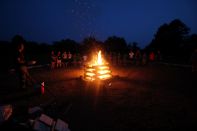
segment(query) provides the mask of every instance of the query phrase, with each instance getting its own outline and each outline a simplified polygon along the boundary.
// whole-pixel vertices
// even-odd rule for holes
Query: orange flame
[[[107,64],[102,57],[101,51],[99,51],[95,57],[94,55],[92,62],[91,61],[87,67],[86,66],[85,73],[85,79],[93,81],[92,80],[98,79],[102,80],[107,79],[111,77],[111,71],[110,71],[108,66],[107,65]]]
[[[104,63],[104,62],[102,58],[101,51],[99,51],[96,56],[96,58],[94,55],[92,65],[94,66],[99,65],[103,65]]]

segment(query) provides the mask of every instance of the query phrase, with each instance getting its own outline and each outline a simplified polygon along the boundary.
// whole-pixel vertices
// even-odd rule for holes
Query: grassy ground
[[[149,66],[138,67],[134,66],[128,67],[124,67],[112,68],[114,78],[108,81],[99,83],[92,83],[83,81],[80,77],[83,73],[83,69],[79,68],[60,69],[50,70],[47,68],[32,69],[30,72],[35,79],[39,81],[44,81],[46,86],[46,91],[44,95],[39,95],[39,93],[34,91],[33,87],[24,92],[17,89],[17,81],[15,74],[10,73],[1,76],[0,89],[0,99],[2,104],[8,103],[13,105],[15,114],[19,116],[22,114],[21,112],[32,106],[41,106],[44,108],[44,112],[55,119],[60,118],[64,120],[68,123],[71,130],[129,130],[161,128],[172,129],[179,128],[192,129],[196,127],[197,119],[197,111],[196,97],[197,89],[196,74],[192,73],[190,68],[186,68],[172,67],[164,65],[147,65]]]

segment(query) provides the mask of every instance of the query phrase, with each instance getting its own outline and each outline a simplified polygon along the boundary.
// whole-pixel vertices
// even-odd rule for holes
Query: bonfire
[[[109,67],[109,65],[102,57],[101,51],[99,51],[87,65],[85,65],[84,74],[84,79],[89,81],[100,80],[105,80],[111,78],[112,74],[111,76],[111,71]]]

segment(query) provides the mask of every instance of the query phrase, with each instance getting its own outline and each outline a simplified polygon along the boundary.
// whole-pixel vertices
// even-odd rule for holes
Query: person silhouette
[[[32,84],[32,85],[36,83],[36,81],[30,76],[27,66],[29,64],[34,64],[37,62],[35,61],[26,62],[24,54],[24,42],[25,42],[23,38],[19,36],[15,36],[13,39],[13,42],[16,46],[15,63],[15,69],[19,79],[20,87],[22,89],[26,89],[27,85],[28,84]]]

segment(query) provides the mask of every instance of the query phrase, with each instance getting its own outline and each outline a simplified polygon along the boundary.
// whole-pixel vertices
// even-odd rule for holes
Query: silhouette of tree
[[[84,40],[82,42],[82,49],[84,53],[91,53],[99,50],[102,49],[103,45],[102,47],[103,43],[97,40],[93,37],[86,37],[88,38],[84,38]]]
[[[41,43],[39,46],[41,50],[43,53],[47,53],[51,51],[52,46],[46,43]]]
[[[130,43],[128,46],[128,49],[134,51],[135,52],[141,48],[137,46],[140,45],[136,42],[132,42],[134,43]]]
[[[69,39],[64,39],[66,40],[56,41],[54,42],[53,47],[55,50],[63,52],[61,51],[69,51],[73,53],[74,51],[74,53],[79,51],[78,47],[79,49],[79,45],[76,41]]]
[[[108,39],[103,43],[105,43],[104,47],[105,46],[106,51],[121,53],[127,52],[128,48],[127,50],[127,45],[125,39],[120,37],[114,36],[110,36],[112,37],[108,37]]]
[[[168,24],[166,24],[166,23],[160,26],[154,38],[150,44],[147,48],[149,48],[153,50],[160,50],[162,53],[163,54],[167,56],[175,56],[180,55],[182,46],[185,42],[185,41],[188,36],[189,30],[190,30],[183,22],[178,19],[176,19],[174,20]]]
[[[15,35],[12,39],[12,43],[15,45],[20,43],[21,42],[25,42],[25,38],[24,40],[23,36],[19,35]]]
[[[189,36],[185,43],[183,48],[189,48],[190,51],[192,51],[197,48],[197,34],[191,34],[193,35]],[[187,47],[185,46],[190,45]]]
[[[194,34],[190,35],[190,36],[186,38],[185,43],[182,44],[182,49],[181,47],[182,50],[181,51],[185,54],[187,55],[185,56],[189,58],[194,50],[197,48],[197,34]]]

